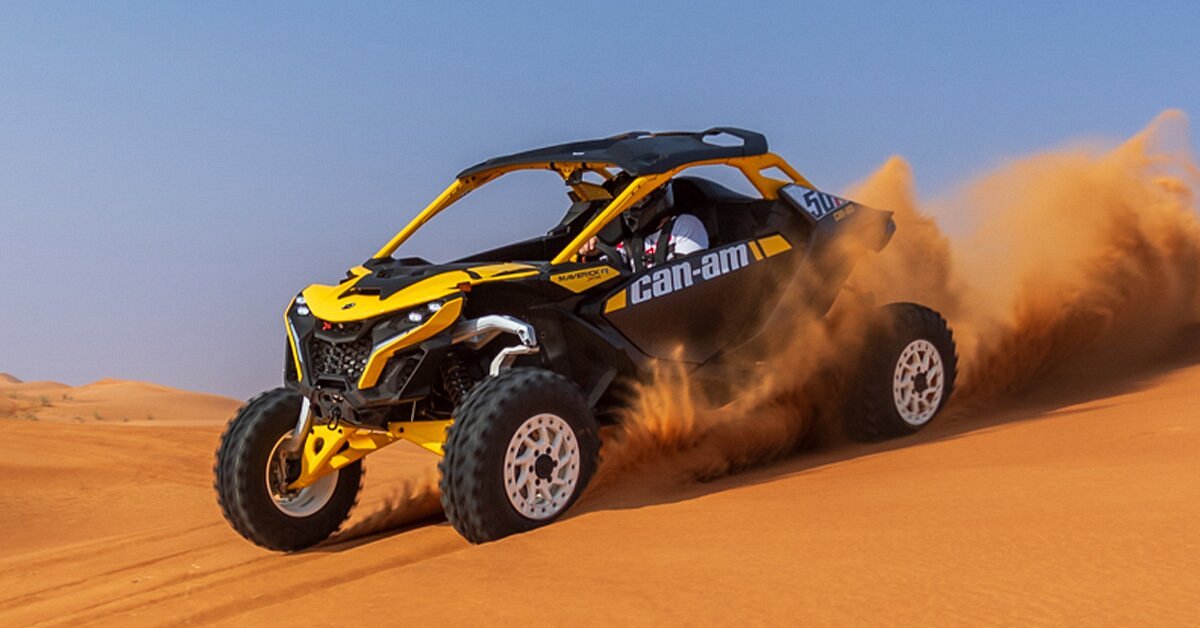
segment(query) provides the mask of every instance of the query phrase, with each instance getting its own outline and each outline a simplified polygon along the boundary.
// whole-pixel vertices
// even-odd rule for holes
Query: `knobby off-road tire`
[[[214,486],[222,512],[233,528],[249,541],[268,549],[282,551],[300,550],[321,542],[338,529],[356,503],[363,475],[361,460],[321,478],[313,485],[292,493],[282,489],[298,472],[298,460],[286,463],[278,461],[279,447],[294,429],[301,410],[301,397],[293,391],[279,388],[264,393],[252,399],[240,409],[223,434],[216,454]],[[277,460],[278,469],[288,469],[287,473],[277,473],[274,477],[275,495],[272,491],[268,460]]]
[[[953,336],[944,319],[935,310],[912,303],[895,303],[880,308],[876,321],[871,325],[859,368],[846,405],[844,425],[847,434],[859,441],[877,441],[915,433],[929,423],[942,409],[952,394],[956,377],[957,357]]]
[[[440,464],[442,504],[450,524],[473,544],[487,542],[550,523],[571,507],[586,487],[598,464],[600,443],[598,426],[592,410],[575,384],[554,372],[533,368],[513,368],[480,383],[466,397],[457,410],[444,447],[445,456]]]

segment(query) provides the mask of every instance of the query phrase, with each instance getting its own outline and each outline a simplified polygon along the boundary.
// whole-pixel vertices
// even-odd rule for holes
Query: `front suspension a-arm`
[[[325,475],[350,464],[367,455],[399,440],[407,440],[438,455],[443,455],[442,447],[452,420],[414,421],[389,423],[386,431],[352,427],[348,423],[315,425],[311,427],[300,451],[301,463],[301,472],[297,479],[288,485],[289,489],[300,489],[312,484]]]

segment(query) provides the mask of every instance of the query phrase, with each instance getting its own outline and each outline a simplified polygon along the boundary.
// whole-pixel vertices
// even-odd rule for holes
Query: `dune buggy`
[[[364,455],[405,439],[441,456],[441,500],[449,522],[468,540],[480,543],[547,524],[571,507],[598,466],[600,425],[621,402],[620,383],[645,376],[660,360],[682,365],[698,377],[721,378],[722,367],[753,362],[766,330],[788,313],[778,306],[782,295],[803,290],[803,301],[817,313],[827,312],[851,269],[853,255],[845,254],[848,233],[863,251],[882,249],[895,230],[891,215],[818,190],[781,158],[769,152],[763,135],[735,128],[716,128],[701,132],[638,133],[548,147],[491,159],[465,170],[396,236],[337,285],[311,285],[294,298],[283,317],[286,334],[285,386],[262,394],[243,405],[222,436],[215,467],[215,486],[224,515],[241,535],[267,549],[296,550],[318,543],[337,530],[358,498]],[[874,440],[914,432],[929,422],[950,396],[956,371],[953,338],[939,314],[915,304],[894,304],[883,308],[892,321],[887,334],[874,342],[846,418],[853,434]],[[415,231],[470,191],[512,171],[543,168],[561,174],[571,203],[560,222],[546,234],[443,264],[393,254]],[[648,234],[631,216],[668,188],[672,203],[658,205],[657,225],[686,213],[700,220],[708,236],[708,248],[672,258],[636,259]],[[740,194],[712,180],[683,174],[695,166],[725,166],[747,179],[757,195]],[[580,253],[590,241],[604,254],[589,260]]]

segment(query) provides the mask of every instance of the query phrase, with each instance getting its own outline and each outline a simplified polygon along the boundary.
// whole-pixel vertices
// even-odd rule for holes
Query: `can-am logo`
[[[687,260],[653,269],[650,273],[636,280],[629,288],[629,304],[634,305],[690,287],[696,283],[706,281],[748,266],[751,262],[750,252],[747,244],[740,244],[707,253],[696,260]]]

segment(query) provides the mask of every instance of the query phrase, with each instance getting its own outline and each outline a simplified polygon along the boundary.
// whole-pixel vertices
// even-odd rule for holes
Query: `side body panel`
[[[774,235],[769,238],[742,241],[695,253],[633,275],[615,293],[604,300],[603,317],[649,358],[699,364],[705,362],[742,335],[748,327],[756,327],[759,312],[768,311],[778,298],[774,285],[790,263],[792,248],[783,236]]]

